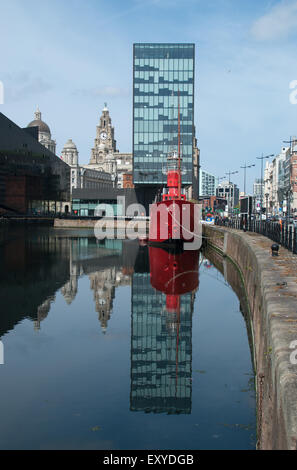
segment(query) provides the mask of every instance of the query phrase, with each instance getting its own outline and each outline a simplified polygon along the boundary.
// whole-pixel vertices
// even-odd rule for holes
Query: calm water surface
[[[176,272],[174,288],[169,292],[171,280],[166,277],[173,259],[170,253],[150,250],[130,241],[108,240],[98,243],[90,231],[42,229],[26,230],[19,229],[7,232],[0,246],[0,337],[4,345],[5,364],[0,366],[0,449],[255,449],[255,411],[254,376],[243,305],[228,283],[232,284],[238,295],[243,291],[234,268],[213,253],[190,257],[182,254],[174,261]],[[177,270],[183,266],[186,277]]]

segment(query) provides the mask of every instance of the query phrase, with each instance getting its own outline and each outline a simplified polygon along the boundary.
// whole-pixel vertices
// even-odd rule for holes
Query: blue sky
[[[260,155],[280,152],[282,141],[297,133],[297,106],[289,102],[289,83],[297,78],[297,1],[213,0],[92,0],[26,0],[0,0],[0,38],[1,42],[0,79],[4,83],[5,101],[0,110],[20,126],[25,126],[32,120],[35,107],[39,106],[57,144],[58,155],[67,140],[72,137],[78,148],[81,163],[88,163],[98,121],[105,101],[110,109],[119,151],[132,151],[132,46],[134,42],[196,42],[196,82],[195,121],[202,168],[222,177],[229,170],[240,170],[233,179],[243,188],[243,171],[239,168],[245,163],[256,163],[256,167],[248,172],[249,189],[254,178],[260,176],[260,167],[255,158]]]

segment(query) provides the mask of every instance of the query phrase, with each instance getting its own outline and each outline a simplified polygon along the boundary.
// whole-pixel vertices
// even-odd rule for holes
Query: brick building
[[[129,188],[134,188],[133,179],[133,174],[132,172],[128,172],[123,174],[123,187],[124,189]]]
[[[38,142],[38,130],[33,127],[26,129],[22,129],[0,112],[0,207],[1,213],[9,211],[23,213],[33,212],[40,213],[59,210],[63,201],[69,201],[69,192],[70,168],[53,153]]]

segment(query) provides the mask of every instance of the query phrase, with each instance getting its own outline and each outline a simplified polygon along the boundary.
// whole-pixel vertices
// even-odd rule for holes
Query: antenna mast
[[[181,173],[180,154],[180,93],[178,90],[178,199],[181,199]]]

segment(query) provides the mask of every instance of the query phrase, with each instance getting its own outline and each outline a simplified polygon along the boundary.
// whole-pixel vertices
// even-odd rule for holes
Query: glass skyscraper
[[[168,152],[173,148],[177,151],[178,135],[178,99],[180,104],[182,167],[184,171],[182,179],[184,185],[192,185],[193,179],[193,151],[194,129],[194,90],[195,44],[168,44],[148,43],[146,44],[134,44],[133,58],[133,179],[136,186],[160,186],[166,182],[166,161]]]

